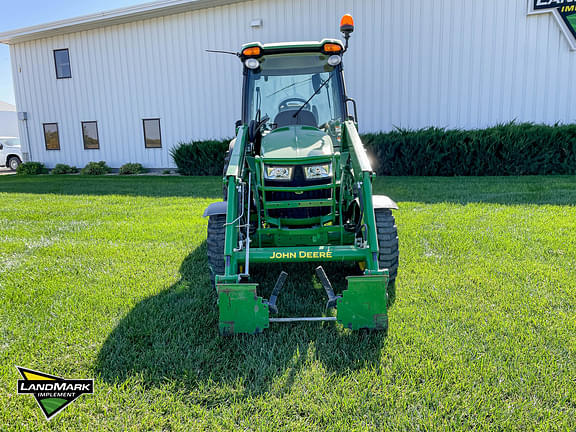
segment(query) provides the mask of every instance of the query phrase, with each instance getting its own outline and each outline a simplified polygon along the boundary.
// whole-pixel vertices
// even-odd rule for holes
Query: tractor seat
[[[295,109],[292,109],[279,112],[274,119],[274,123],[277,124],[277,127],[281,127],[293,125],[305,125],[315,127],[317,127],[317,120],[315,116],[311,111],[305,110],[301,110],[299,114],[295,118],[294,115],[299,110]]]

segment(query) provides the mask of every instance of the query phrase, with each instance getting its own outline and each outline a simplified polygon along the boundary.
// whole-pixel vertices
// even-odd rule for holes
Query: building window
[[[46,150],[60,150],[59,134],[58,129],[58,123],[46,123],[43,124],[45,144]]]
[[[99,142],[97,122],[95,121],[88,121],[86,122],[82,122],[82,131],[83,137],[84,149],[99,149]]]
[[[162,148],[161,138],[160,119],[144,119],[143,121],[145,148]]]
[[[71,78],[71,71],[69,55],[69,49],[59,49],[54,51],[54,58],[55,62],[56,74],[57,79]]]

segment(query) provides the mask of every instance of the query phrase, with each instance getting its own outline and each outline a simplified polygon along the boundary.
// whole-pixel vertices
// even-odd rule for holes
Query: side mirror
[[[0,150],[3,150],[4,146],[1,142],[0,145]]]
[[[350,120],[354,120],[352,121],[358,122],[357,105],[355,100],[351,98],[347,98],[345,101],[347,109],[348,109],[349,102],[350,103],[351,103],[353,107],[354,114],[353,116],[349,115],[348,118]]]
[[[317,92],[318,92],[322,85],[322,81],[320,75],[318,74],[314,74],[311,79],[312,79],[312,83],[314,91]]]
[[[242,120],[237,120],[235,123],[235,137],[238,133],[239,129],[243,124]]]

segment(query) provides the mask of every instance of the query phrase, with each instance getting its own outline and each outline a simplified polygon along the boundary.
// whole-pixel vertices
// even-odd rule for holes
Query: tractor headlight
[[[326,164],[322,165],[309,166],[305,167],[305,175],[307,180],[317,179],[328,178],[332,176],[331,164]]]
[[[291,181],[293,172],[293,167],[277,166],[265,166],[265,178],[269,180],[284,181]]]

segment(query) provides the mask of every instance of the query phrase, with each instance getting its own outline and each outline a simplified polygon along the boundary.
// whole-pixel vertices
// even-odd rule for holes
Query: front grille
[[[332,184],[332,178],[313,180],[306,180],[304,173],[304,167],[297,165],[294,169],[294,175],[291,182],[283,182],[279,181],[265,180],[265,185],[273,187],[287,187],[294,188],[295,192],[266,192],[266,201],[280,201],[299,200],[322,199],[332,199],[332,190],[330,189],[303,192],[299,194],[295,193],[303,186],[310,186]],[[269,211],[269,216],[277,218],[304,219],[328,215],[331,211],[331,207],[314,207],[310,208],[284,209],[273,209]]]

